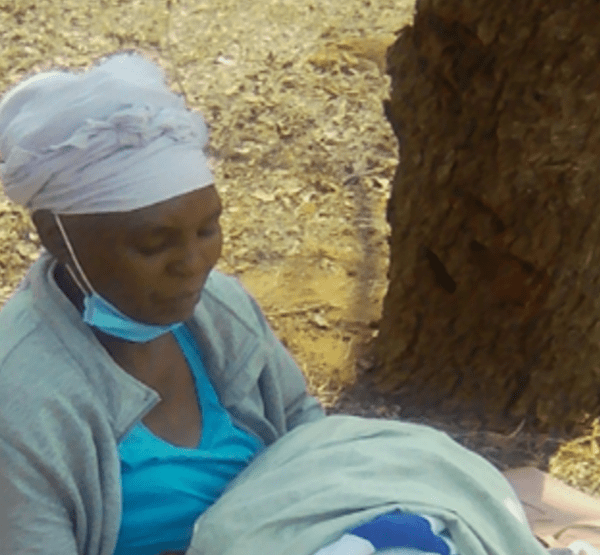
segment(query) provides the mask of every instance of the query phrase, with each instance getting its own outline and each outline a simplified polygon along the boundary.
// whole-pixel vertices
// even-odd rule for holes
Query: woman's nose
[[[196,275],[200,275],[204,273],[208,264],[208,257],[199,242],[192,242],[183,249],[174,264],[175,271],[180,274],[186,277],[190,277]]]

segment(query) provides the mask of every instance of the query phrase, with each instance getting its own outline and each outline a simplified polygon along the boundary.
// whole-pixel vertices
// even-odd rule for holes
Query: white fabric
[[[337,541],[319,550],[313,555],[438,555],[440,554],[426,552],[418,549],[404,547],[380,550],[376,550],[369,541],[351,534],[346,534]]]
[[[33,211],[43,208],[61,214],[76,214],[130,211],[172,198],[212,184],[213,178],[203,149],[208,139],[207,127],[201,115],[188,110],[182,97],[169,90],[160,67],[138,54],[120,53],[105,60],[85,72],[53,71],[39,74],[23,81],[7,93],[0,102],[0,178],[8,197]]]
[[[574,542],[573,542],[568,546],[571,551],[576,555],[600,555],[600,550],[595,548],[587,542],[579,540]]]
[[[315,555],[371,555],[375,553],[375,549],[371,542],[363,538],[350,534],[345,534],[336,541],[326,546],[315,553]]]

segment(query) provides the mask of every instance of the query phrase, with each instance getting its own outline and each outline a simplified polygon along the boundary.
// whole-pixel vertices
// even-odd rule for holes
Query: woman
[[[31,210],[44,250],[0,315],[0,555],[143,555],[226,552],[256,555],[269,542],[288,555],[277,539],[284,536],[309,555],[366,555],[395,546],[401,555],[457,553],[439,509],[422,499],[431,493],[433,472],[426,467],[414,513],[392,509],[417,482],[402,472],[395,478],[385,469],[371,488],[362,488],[374,475],[371,459],[389,469],[378,452],[392,449],[391,460],[409,462],[399,438],[408,437],[407,447],[429,436],[433,460],[442,460],[438,480],[453,488],[443,516],[467,506],[473,495],[458,483],[446,479],[446,460],[465,456],[465,465],[475,464],[514,504],[518,503],[498,473],[450,440],[419,427],[415,441],[398,422],[388,430],[368,422],[327,420],[319,403],[307,393],[303,375],[268,326],[258,306],[237,281],[213,269],[221,253],[220,202],[203,150],[208,137],[204,120],[167,88],[161,70],[139,55],[123,53],[106,59],[85,72],[54,71],[26,79],[0,100],[0,176],[7,196]],[[530,555],[539,550],[525,523],[505,508],[503,496],[489,506],[500,522],[514,530],[509,541],[531,545]],[[233,541],[245,533],[257,546],[249,553]],[[366,465],[354,482],[344,477],[354,462]],[[383,443],[362,443],[354,435],[359,429],[361,438],[384,439]],[[386,475],[388,490],[373,494]],[[438,452],[447,442],[450,455],[443,459]],[[319,480],[326,478],[331,487],[321,488]]]
[[[48,555],[152,554],[188,548],[194,519],[218,497],[227,484],[262,448],[298,425],[325,416],[317,400],[308,395],[302,373],[269,328],[262,313],[238,281],[213,269],[221,253],[220,202],[203,150],[208,134],[201,116],[186,109],[183,100],[168,89],[161,70],[138,54],[119,54],[82,73],[56,71],[35,76],[17,85],[0,102],[1,177],[7,196],[30,209],[45,250],[0,314],[0,504],[0,554],[41,553]]]

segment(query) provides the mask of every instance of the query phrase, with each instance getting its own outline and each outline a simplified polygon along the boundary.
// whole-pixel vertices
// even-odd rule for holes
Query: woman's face
[[[61,220],[81,266],[96,292],[106,299],[128,316],[142,322],[154,324],[167,324],[191,318],[208,275],[221,255],[222,235],[219,219],[221,212],[221,201],[213,185],[155,205],[125,213],[62,216]],[[70,262],[71,268],[78,274],[74,264]]]

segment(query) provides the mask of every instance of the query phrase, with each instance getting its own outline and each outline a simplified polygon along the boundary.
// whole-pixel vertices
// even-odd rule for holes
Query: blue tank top
[[[183,326],[173,332],[193,373],[197,395],[202,412],[202,431],[200,443],[195,449],[173,445],[153,434],[142,422],[138,422],[118,445],[121,463],[123,502],[122,522],[114,555],[156,555],[166,551],[187,550],[191,541],[194,522],[222,493],[231,480],[241,472],[264,446],[260,439],[236,427],[220,402],[203,368],[198,345],[187,328]]]

